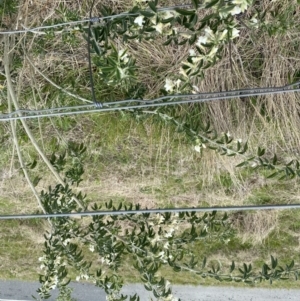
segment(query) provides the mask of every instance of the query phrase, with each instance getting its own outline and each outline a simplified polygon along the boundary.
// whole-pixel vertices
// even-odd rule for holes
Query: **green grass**
[[[37,275],[39,264],[38,259],[41,255],[42,243],[42,234],[40,230],[42,226],[40,220],[39,222],[1,221],[1,232],[0,259],[1,257],[0,279],[14,279],[33,280],[37,280]],[[39,241],[36,239],[40,236]]]

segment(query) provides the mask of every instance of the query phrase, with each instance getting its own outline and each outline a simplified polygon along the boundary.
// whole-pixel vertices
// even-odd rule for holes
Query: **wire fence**
[[[116,111],[121,110],[130,110],[146,108],[154,108],[172,105],[181,105],[189,103],[200,103],[213,101],[257,96],[271,94],[276,94],[296,92],[300,92],[300,82],[296,82],[296,83],[280,87],[266,87],[262,88],[246,89],[216,92],[192,94],[180,94],[163,96],[152,100],[130,99],[125,100],[101,103],[97,102],[92,104],[73,106],[69,106],[37,110],[29,110],[25,109],[19,110],[6,114],[0,114],[0,121],[6,121],[22,119],[28,119],[45,117],[64,116],[88,113]],[[129,105],[132,103],[139,103],[134,105]],[[72,96],[76,97],[76,95],[70,94]]]
[[[98,17],[91,17],[84,19],[75,21],[63,22],[61,23],[48,25],[40,26],[32,28],[25,28],[25,26],[23,26],[24,30],[14,30],[0,31],[0,35],[6,35],[26,33],[40,33],[41,31],[56,28],[68,26],[73,26],[77,25],[90,23],[94,23],[110,19],[122,18],[126,16],[130,16],[135,17],[139,16],[139,13],[135,13],[125,12],[124,13],[106,16]],[[177,9],[178,8],[188,8],[192,6],[192,4],[181,4],[183,5],[179,5],[168,7],[162,7],[157,9],[158,12],[168,11],[172,11]]]
[[[300,204],[277,204],[275,205],[269,205],[237,206],[215,207],[206,207],[184,208],[179,208],[147,209],[129,210],[97,211],[79,212],[63,213],[41,214],[35,214],[13,215],[0,215],[0,220],[25,219],[32,219],[55,218],[70,217],[77,218],[75,217],[97,216],[114,215],[143,214],[149,214],[158,213],[162,214],[167,213],[174,213],[197,212],[210,212],[214,211],[218,212],[231,211],[242,211],[261,210],[296,209],[300,209]]]

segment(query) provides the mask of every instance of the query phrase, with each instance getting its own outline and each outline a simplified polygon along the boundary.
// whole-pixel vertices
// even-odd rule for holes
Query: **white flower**
[[[153,27],[156,29],[157,33],[158,31],[161,35],[163,31],[163,24],[162,23],[159,23]]]
[[[172,237],[174,232],[174,228],[172,228],[163,236],[167,238],[168,238]]]
[[[178,89],[180,85],[181,81],[179,78],[175,83],[177,88]]]
[[[81,275],[81,278],[84,279],[88,280],[89,278],[90,277],[86,274]]]
[[[164,297],[159,300],[166,301],[178,301],[178,298],[174,297],[171,293],[168,297]]]
[[[213,38],[214,34],[211,28],[210,27],[206,27],[204,30],[205,32],[205,36],[208,37]]]
[[[168,11],[164,12],[164,16],[163,14],[164,19],[169,19],[173,17],[174,16],[174,12],[172,11]]]
[[[167,280],[165,286],[165,287],[167,290],[171,287],[171,283]]]
[[[220,19],[225,19],[228,15],[229,14],[226,10],[221,8],[219,11],[219,16],[222,18]]]
[[[250,21],[252,21],[250,22],[255,24],[258,23],[258,20],[254,17],[252,17]]]
[[[232,34],[231,39],[233,39],[239,36],[239,32],[240,32],[238,29],[234,28],[232,30]]]
[[[196,44],[197,46],[201,46],[202,44],[206,44],[208,39],[207,36],[200,36],[198,39],[197,43]]]
[[[241,13],[242,11],[240,6],[236,6],[231,10],[230,14],[231,12],[231,15],[236,15]]]
[[[218,47],[216,46],[214,46],[211,50],[208,55],[210,58],[214,57],[218,50]]]
[[[154,235],[156,236],[151,240],[151,244],[154,246],[156,243],[160,241],[160,237],[158,235]]]
[[[110,260],[107,258],[101,258],[101,262],[106,264],[109,265],[111,264]]]
[[[140,26],[141,28],[143,26],[144,18],[144,16],[137,16],[139,17],[135,18],[134,23]]]
[[[162,224],[163,223],[165,219],[163,215],[157,214],[156,216],[158,219],[158,224]]]
[[[45,256],[42,256],[41,258],[40,256],[38,260],[41,262],[43,262],[45,260]]]
[[[50,288],[50,289],[54,290],[56,288],[57,284],[56,285],[55,283],[51,285]]]
[[[201,61],[204,57],[202,56],[198,56],[196,57],[192,57],[192,62],[195,64]]]
[[[199,93],[199,88],[197,86],[193,85],[193,88],[195,92],[196,93],[194,94]]]
[[[163,247],[164,249],[168,249],[170,245],[169,246],[169,242],[166,242]]]
[[[71,239],[67,238],[69,239],[66,239],[65,242],[64,240],[62,244],[65,246],[67,246]]]
[[[77,276],[76,279],[76,281],[80,281],[81,277],[79,276]]]
[[[196,53],[194,49],[190,49],[189,52],[190,57],[191,56],[195,56],[196,54]]]
[[[228,239],[226,239],[225,238],[224,243],[227,244],[231,241],[229,237]]]
[[[183,75],[184,77],[188,77],[188,76],[183,68],[180,68],[179,74]]]
[[[51,279],[53,282],[51,286],[50,285],[50,289],[55,289],[58,283],[58,276],[56,275],[52,278],[54,279]]]
[[[172,92],[174,88],[174,82],[171,80],[167,78],[166,77],[166,82],[164,87],[167,92]]]
[[[241,12],[243,12],[247,9],[249,5],[247,1],[248,0],[233,0],[232,3],[239,6],[241,10]]]
[[[254,28],[258,28],[259,27],[257,18],[253,17],[250,19],[250,23]]]
[[[201,149],[200,145],[196,145],[194,148],[195,151],[200,153]]]
[[[238,139],[234,142],[237,143],[242,143],[242,139]]]
[[[41,264],[40,267],[41,270],[45,268],[45,265],[43,264]]]
[[[127,50],[122,49],[118,51],[118,56],[122,62],[123,60],[125,64],[126,63],[127,63],[129,59],[127,54],[126,51]]]
[[[61,259],[61,258],[59,255],[54,261],[55,266],[56,265],[60,265]]]
[[[226,28],[222,33],[219,39],[222,40],[224,40],[226,38],[228,31]]]
[[[95,248],[95,246],[93,245],[89,245],[89,250],[92,252],[94,252]]]

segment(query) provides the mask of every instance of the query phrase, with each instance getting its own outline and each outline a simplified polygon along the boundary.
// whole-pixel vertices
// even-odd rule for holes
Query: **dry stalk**
[[[4,60],[5,70],[7,82],[7,85],[10,96],[16,110],[20,109],[12,83],[10,73],[10,49],[9,36],[5,36],[5,49],[4,54],[5,52]],[[28,136],[36,150],[42,158],[45,163],[54,176],[60,184],[65,188],[65,184],[63,180],[54,168],[44,153],[39,146],[37,142],[27,124],[25,120],[21,118],[21,122]],[[74,199],[80,208],[84,208],[83,204],[76,198],[74,198]]]

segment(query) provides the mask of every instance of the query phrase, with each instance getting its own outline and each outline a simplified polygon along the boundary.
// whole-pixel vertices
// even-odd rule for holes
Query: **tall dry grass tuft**
[[[269,211],[265,211],[247,212],[237,212],[231,215],[231,219],[234,228],[238,231],[238,235],[242,238],[242,242],[250,241],[255,245],[262,244],[272,231],[278,229],[278,217],[279,215],[277,211]]]

